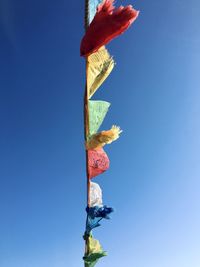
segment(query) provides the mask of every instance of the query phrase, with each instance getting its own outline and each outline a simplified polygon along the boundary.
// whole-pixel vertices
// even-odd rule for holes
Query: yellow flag
[[[85,262],[85,266],[88,267],[94,267],[100,258],[101,258],[108,255],[107,254],[105,251],[104,252],[98,240],[95,239],[91,236],[89,236],[88,241],[88,254],[85,254],[85,256],[83,258]]]
[[[86,149],[97,149],[104,146],[104,145],[112,143],[114,141],[119,138],[119,136],[122,131],[120,128],[120,127],[113,125],[111,129],[109,130],[100,132],[91,136],[91,137],[86,143]]]
[[[111,72],[115,64],[113,59],[110,55],[105,47],[103,46],[96,52],[92,54],[88,57],[88,65],[87,82],[88,94],[88,98],[91,98],[92,96],[101,85],[104,82]]]
[[[94,239],[91,235],[89,238],[89,252],[92,253],[98,253],[103,251],[101,246],[98,240]]]

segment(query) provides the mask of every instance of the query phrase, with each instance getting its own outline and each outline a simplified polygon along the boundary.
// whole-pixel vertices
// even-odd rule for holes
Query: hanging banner
[[[100,174],[101,174],[107,170],[109,168],[110,162],[108,157],[104,150],[101,147],[100,149],[94,150],[88,150],[88,171],[89,177],[90,179],[99,175]]]
[[[89,135],[93,135],[93,134],[97,133],[97,132],[101,125],[107,113],[110,106],[110,103],[105,101],[97,101],[89,100],[89,105],[88,103],[89,109]]]
[[[102,206],[103,205],[102,196],[102,191],[100,187],[97,183],[91,182],[90,185],[90,207],[98,206]]]
[[[86,142],[86,149],[98,149],[103,147],[104,145],[109,144],[118,139],[122,130],[121,131],[120,127],[113,125],[111,129],[106,131],[103,131],[99,133],[92,135],[90,139]]]
[[[92,54],[88,57],[88,71],[87,82],[88,98],[91,98],[92,96],[101,85],[106,79],[109,75],[113,69],[115,64],[113,59],[110,55],[105,47],[101,47],[98,51]]]
[[[137,11],[130,5],[124,7],[120,6],[119,8],[115,8],[113,4],[115,0],[103,0],[102,4],[98,5],[96,15],[87,29],[85,34],[81,42],[80,52],[81,56],[88,56],[93,53],[99,50],[99,48],[108,43],[114,38],[126,31],[129,27],[135,20],[138,17],[139,11]]]

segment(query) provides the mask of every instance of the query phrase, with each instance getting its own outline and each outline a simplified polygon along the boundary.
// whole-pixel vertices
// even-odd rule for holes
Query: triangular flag
[[[100,149],[92,150],[88,150],[88,171],[89,177],[90,179],[106,171],[109,167],[110,163],[109,159],[107,155],[103,149],[104,148],[98,148]]]
[[[110,55],[105,47],[101,47],[98,51],[92,54],[88,57],[88,67],[87,82],[88,98],[91,98],[92,96],[101,85],[106,79],[109,75],[113,69],[115,64],[113,59]]]
[[[89,134],[90,136],[96,133],[100,127],[108,111],[110,104],[109,102],[103,101],[97,101],[89,100]]]

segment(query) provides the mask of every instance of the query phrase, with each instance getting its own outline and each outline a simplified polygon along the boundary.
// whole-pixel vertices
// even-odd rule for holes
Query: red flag
[[[88,171],[89,177],[90,179],[104,172],[109,168],[109,163],[110,165],[109,159],[107,155],[103,149],[101,147],[100,149],[92,150],[88,150]]]
[[[120,6],[119,8],[115,8],[113,4],[114,0],[104,0],[103,3],[98,6],[96,15],[86,31],[86,33],[81,42],[81,49],[80,47],[81,56],[88,56],[93,53],[97,51],[100,47],[110,42],[114,38],[123,33],[134,21],[137,17],[140,11],[137,11],[130,5],[124,7]]]

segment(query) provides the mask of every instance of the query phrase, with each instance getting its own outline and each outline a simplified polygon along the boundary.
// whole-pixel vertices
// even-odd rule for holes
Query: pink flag
[[[94,18],[88,28],[81,42],[81,49],[80,47],[81,56],[88,56],[93,53],[97,51],[100,47],[110,42],[114,38],[123,33],[134,21],[137,17],[140,11],[137,11],[130,5],[124,7],[120,6],[119,8],[115,8],[113,4],[114,0],[104,0],[97,8],[97,12]]]
[[[101,148],[94,150],[88,150],[88,171],[89,177],[90,179],[104,172],[109,168],[109,163],[110,165],[109,159],[107,155],[103,149]]]

